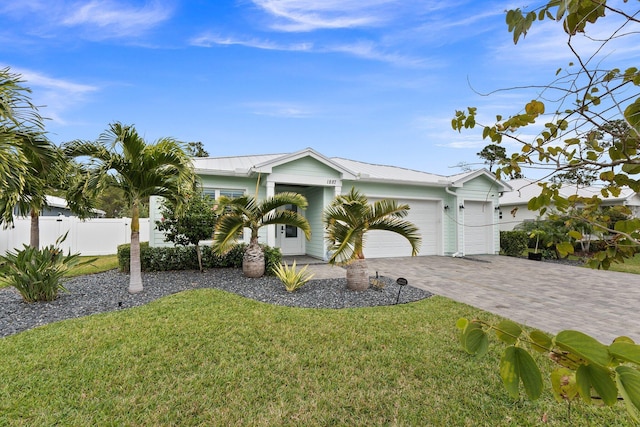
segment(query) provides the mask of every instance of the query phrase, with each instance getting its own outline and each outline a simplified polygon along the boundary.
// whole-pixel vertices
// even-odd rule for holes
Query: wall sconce
[[[445,211],[449,210],[449,205],[444,205],[444,209]]]
[[[463,204],[460,204],[459,207],[459,209],[464,209],[465,208]]]

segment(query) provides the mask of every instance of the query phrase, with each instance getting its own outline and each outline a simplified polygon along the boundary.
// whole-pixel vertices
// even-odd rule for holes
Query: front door
[[[304,248],[304,234],[301,230],[294,226],[284,225],[276,225],[276,245],[280,248],[283,255],[302,255],[305,253]],[[283,208],[289,210],[296,212],[299,210],[296,205],[287,205]]]

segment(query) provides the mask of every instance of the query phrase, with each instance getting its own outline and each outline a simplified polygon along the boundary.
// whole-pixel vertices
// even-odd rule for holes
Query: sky
[[[50,139],[57,144],[76,139],[95,140],[114,121],[133,125],[149,143],[165,136],[188,142],[201,141],[211,157],[287,153],[310,147],[328,157],[341,157],[370,163],[392,165],[444,175],[460,173],[460,163],[483,167],[477,154],[488,142],[481,139],[481,129],[459,133],[450,127],[455,111],[478,106],[479,118],[489,125],[497,114],[515,114],[536,95],[532,90],[490,92],[505,88],[549,82],[571,58],[561,27],[548,22],[535,26],[526,39],[515,45],[505,23],[505,10],[523,6],[518,2],[486,0],[165,0],[150,1],[114,0],[24,0],[0,2],[0,66],[21,74],[43,116]],[[625,56],[637,58],[640,46],[621,48]],[[505,146],[510,153],[518,147]]]

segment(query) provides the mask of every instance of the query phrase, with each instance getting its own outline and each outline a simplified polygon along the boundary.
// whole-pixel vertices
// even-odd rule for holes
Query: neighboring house
[[[258,193],[259,200],[283,191],[293,191],[306,196],[309,206],[303,212],[312,227],[312,237],[308,242],[297,228],[282,226],[269,226],[262,232],[261,241],[271,246],[278,246],[285,255],[303,254],[327,260],[324,230],[322,219],[323,210],[337,195],[348,193],[353,186],[373,201],[384,198],[391,198],[410,205],[408,219],[418,226],[422,234],[422,244],[419,255],[446,255],[497,254],[499,250],[498,204],[499,193],[511,189],[485,169],[446,177],[398,167],[371,164],[340,158],[329,158],[312,149],[308,148],[295,153],[215,158],[194,158],[194,166],[202,181],[204,192],[216,198],[221,195],[234,196]],[[393,232],[372,231],[366,234],[365,256],[371,258],[409,256],[412,249],[407,241]],[[151,198],[151,227],[150,242],[152,246],[168,245],[164,240],[164,235],[153,227],[159,218],[159,198]],[[248,241],[249,236],[246,232],[244,238]]]
[[[42,210],[39,215],[42,216],[74,216],[69,208],[67,201],[63,198],[47,195],[46,198],[46,206]],[[97,209],[92,209],[92,213],[91,217],[100,218],[104,218],[107,212]]]
[[[536,181],[524,178],[507,181],[508,185],[514,190],[504,192],[500,197],[500,231],[511,231],[518,225],[527,221],[533,221],[539,217],[539,211],[530,211],[527,207],[529,200],[540,194],[541,189]],[[624,188],[618,197],[611,196],[603,199],[602,206],[626,206],[630,208],[633,216],[640,217],[640,196],[635,192],[628,188]],[[563,197],[567,197],[578,194],[579,196],[590,197],[597,195],[602,198],[601,189],[595,186],[577,188],[576,186],[569,185],[561,186],[560,193]]]

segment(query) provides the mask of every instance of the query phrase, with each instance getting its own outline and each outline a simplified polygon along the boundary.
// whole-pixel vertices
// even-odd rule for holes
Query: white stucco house
[[[261,236],[261,241],[271,246],[279,247],[284,255],[306,255],[327,260],[322,214],[325,207],[338,195],[348,193],[353,186],[367,196],[370,201],[385,198],[391,198],[410,205],[409,219],[419,227],[422,235],[422,244],[419,255],[450,255],[499,254],[499,233],[498,212],[499,194],[510,189],[509,185],[495,179],[494,175],[484,169],[451,176],[443,176],[392,166],[371,164],[337,157],[329,158],[309,147],[293,153],[225,157],[193,158],[194,167],[201,180],[204,192],[216,198],[222,195],[233,196],[258,193],[258,198],[264,198],[285,191],[293,191],[306,196],[309,206],[303,212],[312,227],[312,237],[308,242],[296,227],[268,226]],[[365,256],[369,258],[409,256],[412,252],[406,240],[392,232],[372,231],[367,234]],[[159,218],[159,199],[151,198],[150,246],[166,245],[163,234],[155,229],[154,224]],[[249,233],[244,237],[248,241]]]
[[[511,231],[518,225],[527,221],[533,221],[539,217],[539,212],[529,210],[527,206],[530,199],[540,194],[541,189],[537,182],[533,180],[524,178],[511,180],[506,182],[512,189],[511,191],[505,191],[500,198],[500,231]],[[568,185],[561,187],[560,192],[565,198],[576,194],[583,197],[590,197],[597,195],[603,199],[602,206],[626,206],[630,208],[633,216],[640,217],[640,196],[635,192],[628,188],[623,188],[619,196],[615,197],[611,196],[604,198],[600,192],[601,188],[596,186],[582,187],[578,188],[575,186]]]

